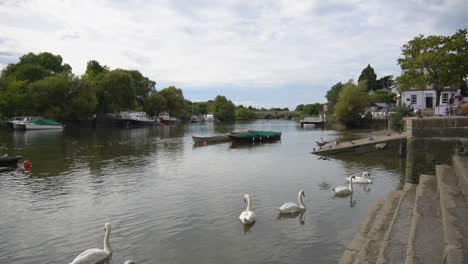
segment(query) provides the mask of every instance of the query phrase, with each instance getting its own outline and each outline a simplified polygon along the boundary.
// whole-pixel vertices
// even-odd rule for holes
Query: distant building
[[[433,108],[437,107],[436,104],[436,91],[432,89],[427,89],[425,90],[410,90],[402,91],[402,103],[407,106],[412,106],[413,109],[420,109]],[[446,88],[441,91],[440,96],[440,101],[439,105],[447,105],[451,97],[454,96],[460,95],[460,90],[454,89]]]

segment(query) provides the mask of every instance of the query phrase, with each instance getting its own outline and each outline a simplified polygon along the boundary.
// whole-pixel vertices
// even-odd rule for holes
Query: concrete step
[[[362,244],[360,248],[355,244],[352,246],[358,251],[353,256],[355,258],[350,260],[354,263],[365,264],[375,263],[378,256],[379,250],[383,239],[397,207],[403,191],[395,191],[390,193],[388,197],[377,214],[373,217],[371,216],[361,228],[365,231],[367,230],[367,234],[364,239],[360,240]],[[351,262],[341,262],[341,258],[339,263],[351,263]]]
[[[441,225],[439,205],[436,193],[436,177],[433,175],[421,175],[420,177],[419,184],[416,189],[415,200],[413,210],[411,229],[409,233],[408,245],[406,255],[406,264],[438,264],[443,263],[443,252],[444,248],[443,241],[442,225]]]
[[[358,232],[354,237],[352,241],[348,244],[340,259],[339,264],[351,264],[354,260],[360,250],[361,250],[362,246],[368,237],[369,232],[375,220],[380,213],[385,203],[385,200],[381,200],[374,203],[370,210],[368,215],[365,220],[361,223],[360,228]]]
[[[415,195],[417,184],[406,183],[403,190],[397,209],[392,219],[391,223],[382,243],[376,263],[382,264],[387,263],[404,263],[406,259],[406,252],[408,240],[408,236],[411,227],[413,210],[415,198]]]
[[[465,226],[468,221],[467,215],[468,211],[466,201],[460,186],[458,184],[458,179],[456,178],[454,169],[450,166],[446,165],[436,165],[437,187],[441,213],[441,218],[443,230],[443,235],[445,247],[444,252],[444,259],[446,264],[464,263],[468,263],[468,254],[464,247],[468,245],[467,237],[468,233]]]
[[[458,182],[464,195],[465,199],[468,197],[468,157],[462,156],[455,156],[455,154],[452,158],[453,167],[456,175],[458,179]]]

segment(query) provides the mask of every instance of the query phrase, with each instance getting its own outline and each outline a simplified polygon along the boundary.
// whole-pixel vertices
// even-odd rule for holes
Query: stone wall
[[[432,117],[416,118],[418,117],[405,118],[407,135],[410,139],[412,137],[421,138],[432,138],[437,137],[446,138],[468,138],[468,116],[454,116],[450,117]]]

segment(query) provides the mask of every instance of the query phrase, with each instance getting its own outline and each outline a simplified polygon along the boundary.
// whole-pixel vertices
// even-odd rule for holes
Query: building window
[[[442,103],[447,104],[448,103],[449,95],[448,93],[442,93]]]
[[[411,95],[411,104],[416,104],[417,102],[417,95]]]

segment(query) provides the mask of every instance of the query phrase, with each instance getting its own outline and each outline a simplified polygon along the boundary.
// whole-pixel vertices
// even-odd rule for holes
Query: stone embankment
[[[424,263],[444,263],[451,264],[468,263],[468,163],[468,157],[453,156],[451,165],[437,165],[435,175],[420,175],[419,184],[406,183],[403,190],[390,193],[387,200],[376,202],[366,219],[362,224],[359,231],[346,248],[340,260],[341,264],[362,263],[405,263],[409,264]]]

